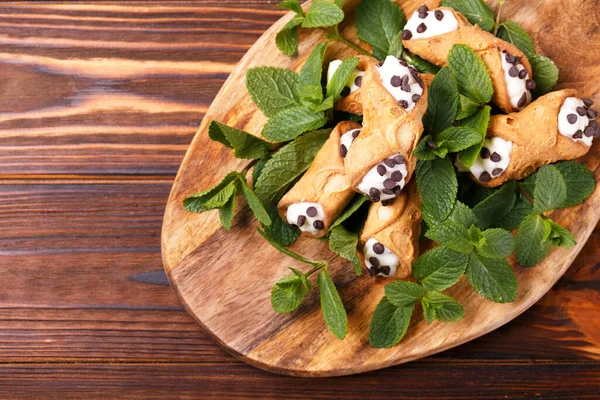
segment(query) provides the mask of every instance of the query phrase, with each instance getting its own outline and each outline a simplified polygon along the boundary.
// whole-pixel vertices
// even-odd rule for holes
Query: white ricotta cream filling
[[[311,233],[312,235],[316,235],[324,229],[324,218],[325,216],[323,208],[319,203],[313,202],[298,202],[290,205],[287,210],[286,217],[289,224],[297,226],[302,231]]]
[[[486,138],[480,154],[478,155],[474,164],[470,169],[470,171],[476,178],[482,182],[486,182],[503,174],[510,163],[510,157],[512,150],[512,142],[503,139],[498,137],[493,137],[491,138]]]
[[[382,204],[387,205],[387,201],[393,199],[399,195],[405,184],[405,178],[407,174],[407,169],[403,155],[398,154],[382,161],[369,170],[357,187],[360,192],[369,195],[371,201],[376,202],[382,201]]]
[[[400,106],[408,111],[412,110],[420,98],[423,92],[422,82],[418,76],[418,72],[414,67],[410,66],[403,60],[399,60],[393,56],[387,56],[382,65],[377,67],[383,85],[394,97]]]
[[[408,40],[413,39],[426,38],[444,34],[458,29],[458,22],[453,13],[448,10],[433,10],[422,13],[416,10],[407,22],[403,31],[409,31],[411,35]],[[406,33],[404,33],[402,38],[406,37]],[[425,16],[425,18],[420,17]]]
[[[520,62],[510,63],[507,60],[507,55],[510,60],[513,55],[499,51],[499,56],[500,56],[508,95],[512,106],[517,109],[521,109],[531,102],[532,95],[528,89],[527,91],[526,82],[530,79],[529,74],[525,68]],[[524,102],[523,99],[523,95],[525,95]]]
[[[573,97],[566,98],[561,107],[558,116],[558,132],[563,135],[570,138],[576,142],[584,142],[588,147],[592,145],[594,129],[588,129],[590,122],[590,120],[587,115],[587,110],[582,100]]]
[[[397,268],[400,263],[398,256],[385,246],[373,238],[369,238],[363,248],[363,253],[366,265],[369,270],[371,275],[378,275],[386,277],[396,275]]]

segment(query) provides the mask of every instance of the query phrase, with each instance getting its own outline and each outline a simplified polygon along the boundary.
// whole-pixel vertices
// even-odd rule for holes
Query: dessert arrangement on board
[[[315,0],[305,12],[296,0],[285,0],[279,5],[295,13],[275,39],[283,58],[297,55],[300,29],[321,29],[327,33],[328,42],[317,43],[299,72],[266,66],[248,69],[245,85],[255,104],[269,119],[260,132],[247,133],[217,121],[210,123],[209,137],[234,150],[237,158],[251,160],[245,169],[228,173],[218,185],[184,199],[184,208],[192,213],[218,209],[223,228],[231,229],[238,194],[242,195],[260,224],[257,229],[269,245],[310,267],[305,272],[291,267],[291,273],[272,285],[271,302],[275,311],[285,313],[297,310],[314,286],[310,276],[316,274],[323,318],[332,334],[342,340],[349,330],[346,311],[327,268],[333,258],[343,257],[359,276],[365,270],[372,279],[391,279],[372,317],[369,341],[373,347],[390,347],[399,343],[407,331],[414,311],[419,309],[428,323],[459,321],[466,312],[458,301],[443,293],[465,275],[472,288],[487,301],[502,303],[515,301],[518,289],[513,269],[536,266],[554,246],[572,247],[576,242],[570,232],[547,216],[547,211],[574,206],[584,201],[595,189],[595,178],[585,166],[573,160],[585,155],[600,132],[593,101],[572,88],[552,91],[560,72],[551,60],[537,53],[527,31],[512,21],[501,22],[501,6],[495,16],[482,0],[443,0],[437,9],[423,5],[407,19],[399,5],[391,0],[361,0],[354,19],[360,43],[352,43],[339,34],[338,25],[344,21],[343,1]],[[326,260],[310,260],[289,248],[300,235],[316,240],[327,240],[333,256]],[[355,56],[332,60],[328,47],[334,42],[351,48]],[[507,261],[514,254],[515,263]]]

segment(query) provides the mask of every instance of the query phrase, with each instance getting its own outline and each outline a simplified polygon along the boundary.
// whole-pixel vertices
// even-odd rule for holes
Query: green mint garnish
[[[467,97],[480,105],[490,102],[494,91],[493,90],[492,82],[486,67],[480,56],[474,50],[467,46],[462,44],[457,44],[452,47],[448,54],[448,67],[457,84],[459,93]]]
[[[510,21],[506,21],[500,24],[496,36],[505,41],[513,44],[523,52],[527,58],[536,53],[535,52],[533,42],[525,29],[517,23]]]
[[[544,56],[538,54],[534,54],[528,58],[533,70],[533,78],[536,83],[536,88],[535,93],[537,96],[541,96],[551,91],[557,83],[559,76],[559,70],[552,60]]]
[[[539,169],[536,176],[534,194],[534,212],[541,213],[560,207],[566,202],[566,184],[559,170],[555,167],[551,165],[546,165]]]
[[[321,309],[328,329],[339,339],[344,339],[347,333],[348,325],[347,315],[338,292],[330,276],[327,271],[323,270],[319,274],[317,279],[320,296]]]
[[[480,141],[476,144],[459,152],[459,158],[462,164],[467,168],[471,168],[483,146],[490,118],[491,107],[487,106],[479,109],[472,115],[460,121],[458,126],[474,128],[480,135]]]
[[[454,285],[460,278],[467,268],[468,256],[456,251],[441,246],[433,249],[421,255],[413,265],[413,275],[423,286],[427,291],[431,290],[442,291]]]
[[[283,110],[297,105],[298,99],[299,75],[293,71],[285,69],[269,67],[256,67],[248,70],[246,74],[246,85],[249,93],[253,101],[264,114],[269,117],[273,116]]]
[[[305,299],[307,293],[311,290],[312,286],[311,282],[300,271],[290,268],[293,272],[293,274],[287,276],[278,281],[272,289],[271,294],[271,303],[274,310],[279,313],[288,313],[297,309]]]
[[[296,16],[285,25],[277,34],[275,39],[277,48],[285,55],[289,56],[293,56],[297,55],[298,51],[298,26],[302,24],[304,18],[300,16]]]
[[[380,60],[384,59],[387,55],[392,54],[390,50],[397,54],[399,45],[401,47],[401,31],[406,23],[406,19],[402,10],[396,3],[390,0],[368,0],[366,1],[361,1],[356,12],[356,27],[359,39],[371,45],[373,49],[374,56]]]
[[[461,320],[464,316],[464,308],[457,301],[446,295],[435,291],[431,291],[426,293],[422,300],[423,313],[427,323],[431,324],[434,320],[438,320],[442,322],[455,322]]]
[[[449,69],[446,67],[440,70],[434,78],[428,89],[428,107],[426,113],[423,118],[423,123],[426,130],[434,135],[451,126],[458,114],[460,105],[458,89],[456,81],[450,73]]]
[[[517,294],[517,286],[516,277],[510,265],[504,260],[486,258],[473,253],[469,258],[466,275],[472,287],[482,296],[492,301],[499,303],[505,303],[514,301]]]
[[[360,276],[362,272],[360,260],[357,253],[357,247],[359,235],[359,232],[350,232],[343,225],[339,225],[329,231],[329,246],[332,251],[349,261],[353,264],[357,276]]]
[[[327,27],[336,25],[344,20],[344,13],[340,7],[340,6],[328,0],[313,0],[313,3],[306,13],[304,20],[301,27],[308,28]]]
[[[417,163],[416,174],[417,184],[422,200],[423,205],[427,208],[428,212],[438,221],[443,221],[451,212],[454,206],[456,199],[458,184],[454,167],[449,159],[440,159],[439,158],[429,161],[420,161]]]
[[[472,209],[477,218],[479,227],[483,229],[493,226],[511,211],[516,200],[516,196],[515,192],[516,188],[516,183],[513,181],[509,181],[478,204]]]
[[[210,139],[217,141],[234,150],[234,154],[236,158],[247,159],[257,159],[266,156],[268,152],[269,143],[257,137],[243,131],[225,125],[213,120],[209,126],[208,132]]]
[[[370,326],[369,343],[376,348],[388,348],[393,346],[400,342],[408,329],[414,306],[399,307],[391,303],[387,297],[383,297],[377,306],[372,318]]]
[[[493,13],[482,0],[442,0],[441,5],[445,7],[450,7],[463,14],[471,24],[475,25],[476,24],[483,30],[490,32],[494,29],[495,22]]]

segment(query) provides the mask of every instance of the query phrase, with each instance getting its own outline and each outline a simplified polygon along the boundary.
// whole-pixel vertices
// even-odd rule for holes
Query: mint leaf
[[[261,224],[268,226],[272,224],[269,214],[255,193],[247,184],[245,177],[240,174],[239,176],[239,180],[241,184],[241,191],[254,215]]]
[[[495,226],[511,231],[517,228],[526,217],[531,214],[533,210],[533,206],[525,198],[521,196],[517,196],[516,200],[510,211],[503,217],[496,221]]]
[[[436,159],[429,161],[418,161],[416,171],[417,185],[422,199],[422,203],[436,220],[443,221],[451,212],[455,203],[456,199],[458,185],[455,170],[450,160],[446,159]]]
[[[456,118],[457,120],[461,120],[466,118],[474,114],[479,108],[479,104],[468,97],[461,94],[459,98],[460,102],[459,112]]]
[[[459,154],[459,158],[462,164],[467,168],[472,167],[483,146],[490,118],[491,107],[487,106],[479,109],[471,116],[460,121],[459,126],[469,127],[478,131],[480,135],[480,141],[475,145],[460,152]]]
[[[491,79],[484,63],[478,54],[474,50],[467,46],[462,44],[457,44],[452,47],[448,54],[448,67],[451,73],[456,80],[459,92],[480,104],[484,104],[490,102],[493,94],[493,88]]]
[[[552,245],[556,246],[565,247],[569,248],[574,246],[577,242],[569,230],[549,219],[544,220],[550,227],[551,231],[549,237]]]
[[[346,312],[342,303],[338,292],[330,276],[327,271],[321,270],[318,276],[318,284],[320,296],[321,309],[327,326],[332,333],[339,339],[344,339],[347,333],[347,326],[348,324]]]
[[[249,159],[257,159],[265,156],[268,152],[269,143],[243,131],[228,126],[213,120],[209,126],[208,132],[209,136],[212,140],[217,141],[234,150],[234,154],[236,158]]]
[[[477,223],[477,219],[475,215],[471,209],[467,206],[459,201],[456,201],[455,205],[450,215],[447,220],[453,222],[462,226],[468,228]]]
[[[551,59],[538,54],[535,54],[528,57],[532,68],[533,78],[536,83],[536,88],[535,92],[537,96],[541,96],[551,91],[557,83],[559,76],[559,70]]]
[[[539,169],[536,177],[534,193],[534,212],[539,213],[562,207],[566,200],[566,184],[559,170],[555,167],[551,165],[545,165]]]
[[[444,148],[440,149],[434,140],[431,135],[427,135],[421,139],[412,154],[419,160],[425,161],[434,159],[437,157],[444,158],[448,152],[448,150]]]
[[[592,194],[596,185],[594,176],[588,168],[583,165],[573,161],[564,161],[554,164],[554,165],[561,173],[566,185],[566,200],[561,206],[562,208],[574,206],[582,202]]]
[[[276,283],[271,292],[271,303],[274,310],[279,313],[288,313],[297,309],[304,300],[308,292],[312,286],[309,280],[304,275],[295,273],[283,278]]]
[[[370,0],[366,1],[361,1],[356,12],[356,19],[355,23],[359,39],[371,45],[376,58],[382,60],[388,55],[391,47],[406,23],[406,19],[402,10],[397,4],[389,0]]]
[[[344,20],[344,13],[338,5],[333,3],[328,0],[313,0],[313,3],[306,13],[302,26],[306,28],[326,27],[336,25]]]
[[[230,230],[231,228],[234,215],[234,211],[235,205],[236,195],[232,195],[229,199],[226,204],[219,209],[219,215],[222,226],[227,230]]]
[[[342,226],[340,225],[330,230],[329,241],[329,246],[332,251],[349,261],[353,263],[356,275],[361,276],[362,272],[360,260],[357,253],[357,249],[359,234],[358,232],[351,232]]]
[[[504,260],[491,259],[482,257],[472,253],[469,259],[466,275],[472,287],[482,296],[489,300],[499,303],[505,303],[514,301],[517,294],[517,286],[516,277],[510,265]]]
[[[330,231],[341,224],[349,218],[368,200],[368,196],[362,195],[356,195],[338,218],[334,222],[330,227]]]
[[[513,44],[523,52],[528,57],[535,54],[534,45],[529,35],[522,26],[517,23],[510,21],[505,21],[498,26],[497,36],[505,41]]]
[[[257,182],[255,189],[256,194],[264,205],[268,208],[273,207],[292,182],[308,169],[318,151],[326,141],[332,129],[325,129],[311,132],[305,134],[283,147],[273,155],[271,159],[267,161]]]
[[[369,343],[376,348],[389,348],[399,343],[406,333],[409,325],[414,306],[406,307],[398,307],[394,305],[384,296],[373,314],[370,326]]]
[[[297,73],[286,69],[269,67],[256,67],[248,70],[246,74],[246,85],[249,93],[253,101],[264,114],[269,117],[274,115],[280,111],[293,106],[297,105],[297,91],[299,78]]]
[[[463,14],[471,24],[475,25],[476,24],[482,29],[489,32],[493,30],[495,25],[493,13],[482,0],[442,0],[441,5],[445,7],[450,7]]]
[[[514,249],[515,243],[514,237],[506,230],[498,228],[491,229],[488,229],[482,232],[484,240],[482,244],[476,245],[478,254],[483,257],[495,259],[503,259],[511,255]]]
[[[333,75],[331,80],[328,83],[326,89],[326,96],[329,97],[335,98],[339,96],[349,79],[354,70],[358,64],[359,59],[356,57],[352,57],[343,61]]]
[[[424,295],[424,291],[422,287],[415,283],[404,281],[396,281],[390,283],[385,286],[385,296],[394,306],[401,307],[412,306]]]
[[[516,183],[513,181],[509,181],[491,195],[476,205],[473,209],[474,214],[477,216],[478,222],[478,226],[483,229],[493,226],[496,222],[508,214],[511,210],[515,202],[516,198],[515,189],[516,191]]]
[[[548,237],[550,227],[546,225],[542,216],[534,214],[525,218],[519,226],[519,230],[516,236],[516,243],[515,248],[517,260],[521,265],[526,267],[535,265],[543,259],[547,254],[550,248],[551,242],[545,239]]]
[[[461,277],[467,267],[469,257],[465,255],[442,246],[433,249],[421,255],[413,265],[413,276],[423,285],[424,289],[428,291],[433,290],[442,291],[454,285]]]
[[[253,187],[256,187],[256,184],[259,178],[266,163],[270,158],[270,154],[267,154],[266,156],[258,160],[255,164],[252,169],[252,183]]]
[[[434,135],[451,126],[459,112],[459,95],[456,81],[450,73],[449,69],[446,67],[440,70],[434,78],[428,90],[428,108],[423,118],[423,122],[426,130]]]
[[[221,207],[226,204],[230,197],[232,197],[236,191],[236,182],[238,174],[237,172],[231,172],[218,184],[211,188],[188,197],[184,201],[184,210],[192,212],[202,212]]]
[[[450,127],[447,128],[436,136],[438,147],[443,147],[452,153],[460,151],[470,147],[480,142],[481,136],[477,130],[469,127]]]
[[[288,224],[282,220],[278,212],[277,207],[272,207],[269,213],[269,216],[272,222],[270,226],[263,226],[263,228],[269,237],[282,246],[288,246],[294,243],[297,239],[300,233],[298,229]]]
[[[401,58],[403,53],[402,32],[399,32],[394,39],[393,39],[388,51],[389,55],[391,55],[399,59]]]
[[[465,227],[451,221],[446,220],[430,228],[425,235],[426,237],[451,249],[468,255],[473,249],[473,247],[469,240],[467,230]]]
[[[297,16],[288,22],[277,34],[275,40],[277,48],[285,55],[290,56],[296,56],[298,52],[298,37],[297,26],[301,24],[303,20],[302,16]]]
[[[407,59],[408,63],[415,67],[420,73],[427,73],[435,75],[440,71],[439,67],[418,56],[413,54]],[[401,38],[401,31],[400,36]]]
[[[343,6],[345,2],[345,0],[334,0],[334,2],[339,8],[343,8]]]
[[[288,256],[304,263],[318,267],[324,266],[322,264],[322,262],[310,260],[306,258],[301,255],[296,253],[281,245],[277,242],[263,229],[257,227],[258,233],[270,244],[276,249],[282,253]]]
[[[316,113],[308,107],[302,106],[295,106],[281,111],[269,119],[263,129],[262,134],[267,139],[280,142],[292,140],[301,134],[305,132],[317,129],[323,126],[327,121],[322,112]]]
[[[455,300],[450,297],[436,291],[432,291],[426,293],[422,300],[422,304],[427,323],[430,324],[434,318],[442,322],[454,322],[458,321],[464,317],[464,308]]]
[[[302,90],[301,99],[310,103],[320,103],[323,98],[321,84],[323,59],[327,43],[319,43],[311,53],[302,67],[299,76],[299,86]]]
[[[295,12],[298,14],[303,15],[303,11],[301,5],[300,5],[298,0],[283,0],[281,3],[277,4],[278,7],[287,9]]]

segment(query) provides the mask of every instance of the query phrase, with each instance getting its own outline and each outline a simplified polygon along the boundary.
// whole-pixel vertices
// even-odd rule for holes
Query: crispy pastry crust
[[[513,142],[512,151],[509,164],[505,172],[499,176],[487,182],[481,182],[471,175],[472,179],[481,185],[488,187],[496,187],[509,180],[517,180],[524,179],[541,166],[561,160],[570,160],[583,156],[588,152],[590,147],[581,142],[576,142],[558,132],[558,115],[564,100],[568,97],[577,97],[577,91],[570,89],[564,89],[544,95],[519,112],[506,115],[495,115],[491,117],[486,137],[498,137]]]
[[[447,65],[447,55],[454,44],[465,44],[471,48],[480,55],[490,74],[494,90],[492,101],[503,110],[509,113],[517,110],[510,102],[504,77],[501,58],[498,52],[505,50],[512,55],[522,57],[520,61],[531,77],[533,76],[531,66],[527,58],[517,47],[496,37],[490,33],[483,30],[476,25],[471,25],[462,14],[448,7],[440,7],[435,10],[446,10],[453,13],[458,22],[458,30],[427,38],[404,40],[403,45],[413,53],[441,67]]]
[[[405,182],[409,181],[416,164],[416,159],[413,155],[413,151],[417,145],[423,131],[422,118],[427,108],[427,87],[431,82],[433,75],[419,74],[424,83],[423,92],[420,99],[409,113],[398,105],[394,97],[384,88],[375,64],[371,64],[365,73],[361,87],[364,114],[363,129],[350,148],[346,157],[346,172],[352,188],[356,189],[369,170],[384,159],[395,154],[402,154],[406,160],[407,174]]]
[[[351,121],[343,121],[336,126],[323,146],[318,152],[310,167],[300,180],[283,196],[278,205],[278,212],[283,220],[287,221],[286,215],[287,209],[291,204],[299,202],[317,202],[324,208],[324,226],[319,235],[313,235],[308,232],[301,233],[311,237],[323,237],[333,222],[345,207],[354,194],[345,173],[344,160],[340,154],[340,137],[348,131],[361,128],[361,124]]]
[[[380,202],[372,204],[369,210],[368,216],[360,236],[358,253],[362,265],[366,268],[363,252],[363,246],[369,238],[373,238],[387,247],[399,257],[400,261],[396,274],[396,278],[405,278],[411,275],[413,263],[419,254],[419,245],[418,241],[421,229],[421,216],[420,205],[421,201],[415,181],[411,181],[399,197],[395,199],[391,206],[383,207]]]

